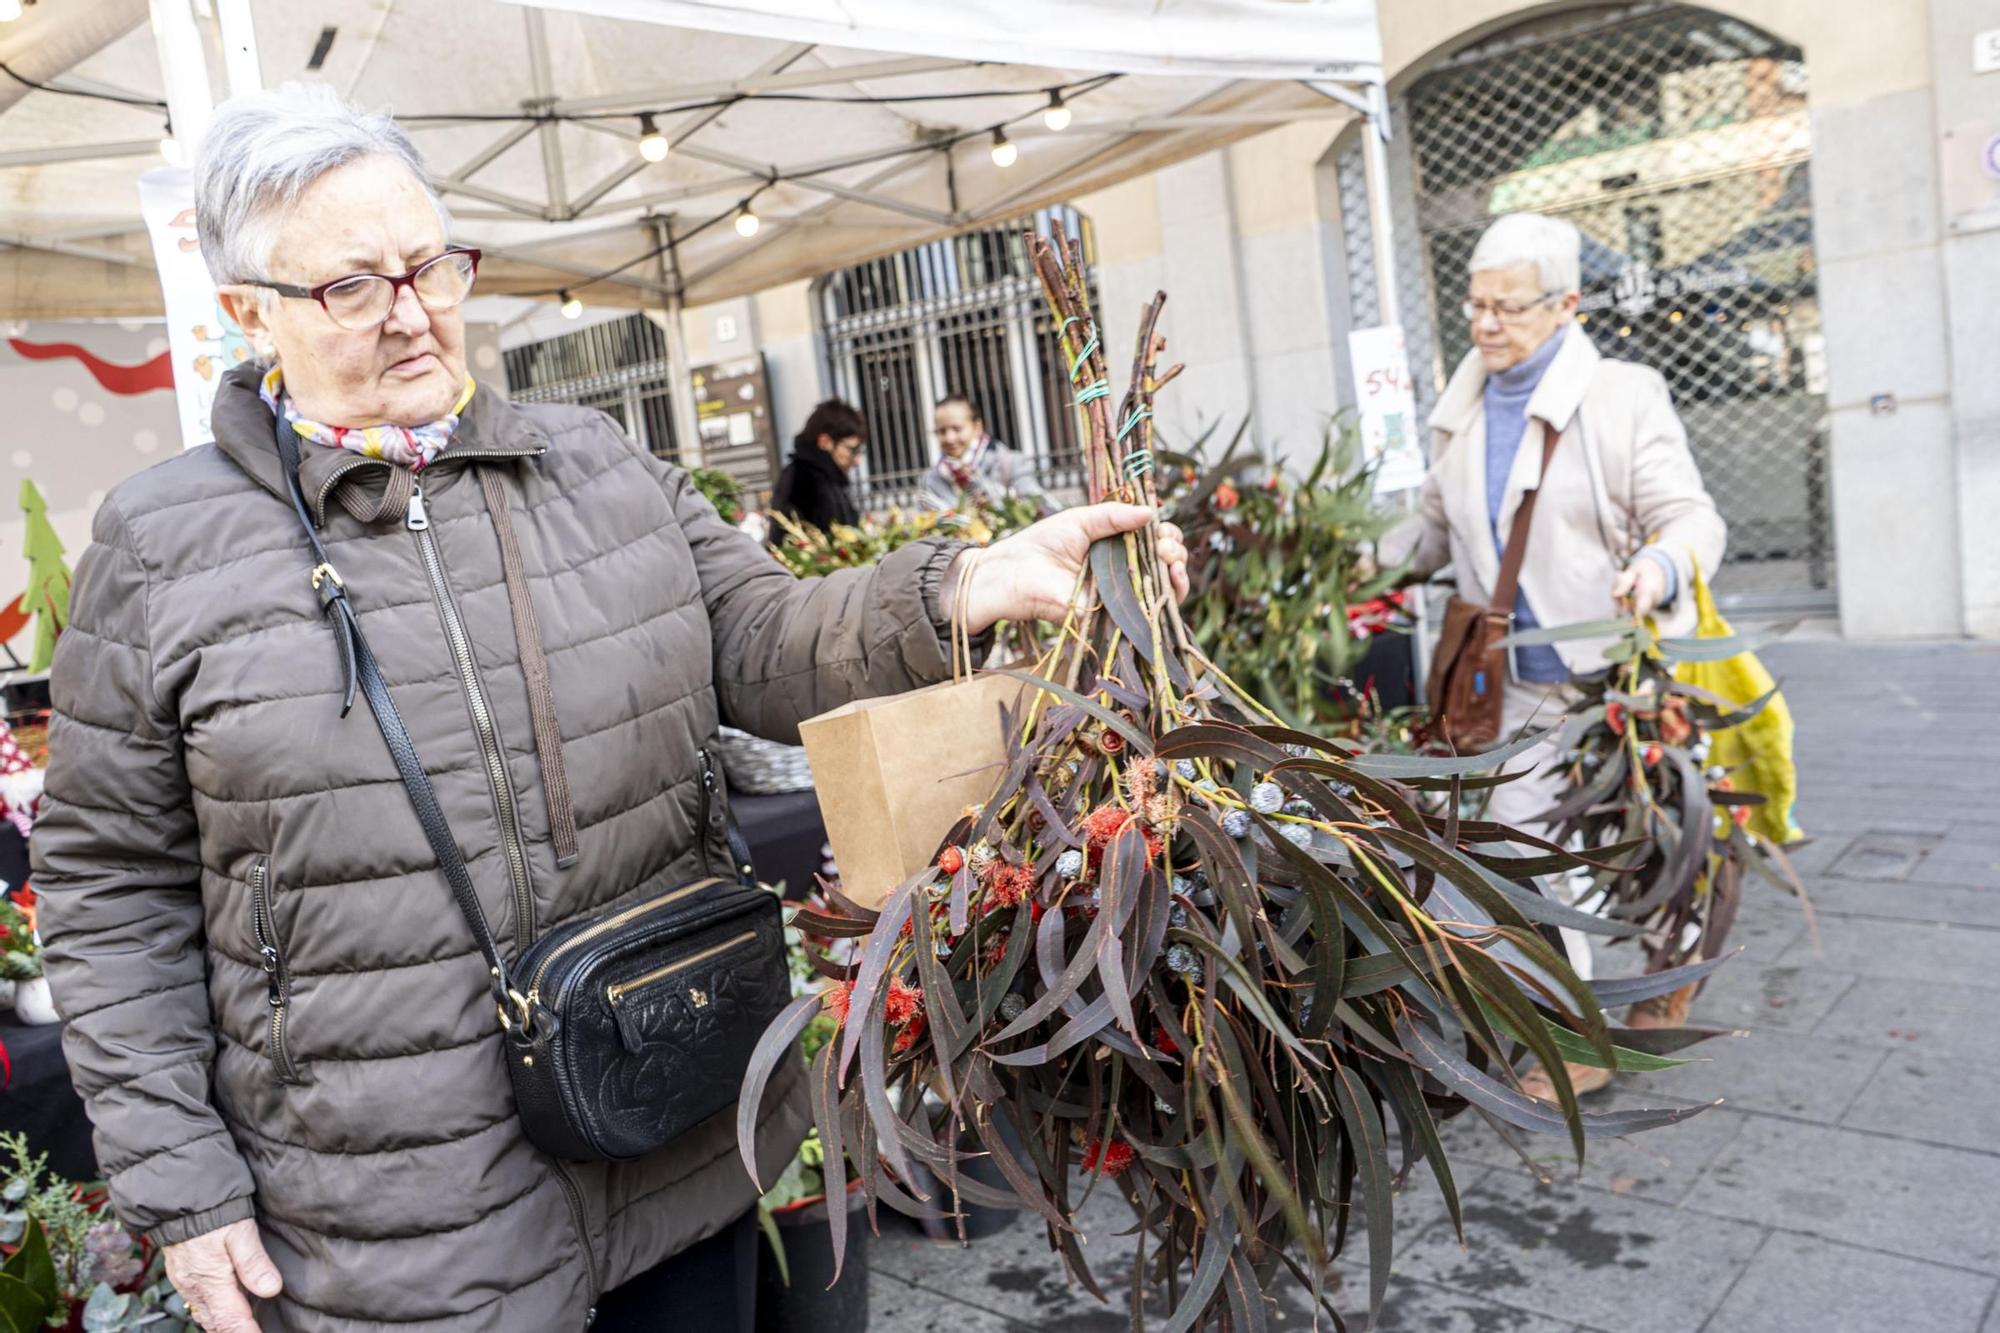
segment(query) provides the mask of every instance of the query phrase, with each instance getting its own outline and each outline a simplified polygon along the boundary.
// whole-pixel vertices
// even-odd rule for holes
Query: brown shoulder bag
[[[1508,671],[1506,651],[1496,646],[1511,630],[1519,579],[1540,485],[1524,494],[1514,517],[1490,604],[1482,605],[1456,595],[1450,599],[1427,681],[1434,733],[1462,753],[1481,750],[1493,745],[1501,736],[1504,686]],[[1542,475],[1544,480],[1558,437],[1539,422],[1542,436]]]

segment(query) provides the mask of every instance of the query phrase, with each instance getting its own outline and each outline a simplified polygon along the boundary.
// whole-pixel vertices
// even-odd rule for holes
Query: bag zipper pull
[[[430,525],[424,503],[421,484],[417,483],[413,487],[407,510],[406,525],[409,530],[420,531],[428,529]]]

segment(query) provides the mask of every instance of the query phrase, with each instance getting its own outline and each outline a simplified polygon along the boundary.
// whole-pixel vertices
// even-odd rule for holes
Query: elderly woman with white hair
[[[1455,370],[1429,421],[1435,437],[1420,512],[1385,544],[1386,555],[1408,559],[1414,573],[1426,576],[1450,564],[1461,596],[1482,606],[1491,602],[1523,496],[1536,493],[1512,609],[1517,629],[1601,620],[1623,613],[1658,616],[1664,634],[1692,633],[1695,613],[1688,590],[1696,568],[1713,571],[1723,555],[1726,528],[1703,484],[1663,377],[1652,369],[1603,357],[1575,322],[1580,296],[1580,236],[1573,224],[1524,212],[1495,220],[1475,245],[1463,311],[1475,346]],[[1588,639],[1515,649],[1503,692],[1502,739],[1562,712],[1572,698],[1570,675],[1602,671],[1605,639]],[[1538,820],[1562,795],[1550,748],[1543,745],[1509,765],[1527,774],[1493,790],[1491,816],[1516,827],[1545,833]],[[1572,1065],[1569,1079],[1578,1092],[1604,1087],[1609,1071]],[[1582,975],[1589,976],[1588,942],[1566,930],[1570,956]],[[1549,1078],[1535,1069],[1524,1080],[1529,1093],[1554,1100]],[[1650,1009],[1634,1022],[1658,1021]]]
[[[120,484],[99,509],[54,665],[50,777],[33,848],[49,977],[69,1023],[65,1042],[119,1217],[165,1250],[168,1273],[207,1330],[370,1330],[748,1329],[755,1190],[736,1152],[735,1105],[689,1107],[678,1071],[638,1089],[638,1114],[685,1115],[687,1128],[655,1151],[550,1151],[510,1079],[557,1035],[539,998],[498,984],[536,943],[687,895],[686,907],[769,911],[769,895],[737,886],[713,744],[721,723],[784,740],[820,710],[946,678],[953,613],[971,630],[1061,610],[1093,539],[1156,523],[1151,509],[1109,504],[1068,512],[995,545],[969,571],[960,544],[920,541],[865,569],[802,583],[719,517],[681,470],[656,461],[590,409],[515,405],[466,373],[463,311],[481,256],[459,244],[408,138],[393,122],[297,84],[221,108],[195,168],[200,242],[223,302],[258,355],[219,386],[214,441]],[[771,922],[690,957],[723,971],[714,991],[673,991],[674,1002],[720,1025],[750,978],[785,977]],[[802,1070],[786,1064],[749,1118],[765,1182],[790,1158],[807,1122]],[[688,1081],[733,1097],[753,1033],[689,1021]],[[654,1005],[637,974],[603,990],[607,1004]],[[1185,549],[1163,524],[1158,548],[1183,587]]]

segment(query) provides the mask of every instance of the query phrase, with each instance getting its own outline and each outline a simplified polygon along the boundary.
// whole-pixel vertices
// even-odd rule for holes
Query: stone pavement
[[[1797,716],[1802,825],[1817,839],[1795,858],[1815,900],[1817,940],[1794,902],[1755,879],[1747,883],[1735,939],[1745,950],[1701,996],[1695,1021],[1750,1030],[1696,1049],[1708,1062],[1622,1080],[1598,1105],[1724,1102],[1681,1125],[1594,1145],[1580,1177],[1562,1145],[1535,1143],[1542,1180],[1485,1126],[1463,1116],[1446,1130],[1464,1204],[1467,1245],[1458,1245],[1428,1180],[1414,1177],[1398,1202],[1396,1275],[1380,1328],[1450,1333],[2000,1333],[2000,955],[2000,811],[1989,756],[2000,749],[2000,648],[1964,644],[1852,645],[1806,631],[1765,652]],[[1016,1333],[1027,1329],[1111,1333],[1130,1327],[1123,1305],[1105,1306],[1068,1286],[1035,1225],[1022,1221],[963,1250],[893,1233],[872,1242],[871,1327],[879,1333]],[[1107,1193],[1089,1204],[1093,1265],[1107,1284],[1121,1280],[1125,1208]],[[1365,1240],[1354,1240],[1343,1270],[1357,1294],[1365,1288]],[[1307,1327],[1302,1300],[1281,1299],[1274,1326]],[[1630,965],[1614,950],[1606,969]]]

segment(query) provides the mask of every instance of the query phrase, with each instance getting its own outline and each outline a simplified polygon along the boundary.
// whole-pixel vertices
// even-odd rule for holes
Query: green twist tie
[[[1135,480],[1153,471],[1155,462],[1150,450],[1137,450],[1128,456],[1125,465],[1125,470],[1128,478]]]
[[[1083,365],[1098,346],[1098,339],[1093,335],[1088,340],[1076,357],[1071,361],[1069,378],[1074,382]]]
[[[1105,381],[1097,381],[1083,387],[1076,392],[1074,400],[1077,405],[1085,404],[1095,399],[1108,397],[1110,393],[1110,385]]]
[[[1120,426],[1116,434],[1117,439],[1122,440],[1143,420],[1152,415],[1150,409],[1139,409]],[[1150,459],[1147,467],[1150,471]],[[1132,456],[1138,457],[1139,453]]]

